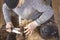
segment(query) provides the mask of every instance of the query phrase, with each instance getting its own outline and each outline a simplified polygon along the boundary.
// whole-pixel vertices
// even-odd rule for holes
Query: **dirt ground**
[[[4,23],[4,19],[2,13],[2,8],[3,0],[0,0],[0,29],[1,27]]]

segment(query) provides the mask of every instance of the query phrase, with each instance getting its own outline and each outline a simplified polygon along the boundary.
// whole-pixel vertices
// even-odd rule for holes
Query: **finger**
[[[6,30],[7,30],[11,28],[6,28]]]
[[[10,32],[11,32],[11,29],[9,29],[5,31]]]
[[[32,36],[33,31],[30,31],[32,32],[28,35],[31,36]]]
[[[26,36],[30,34],[31,31],[28,31],[26,34]]]
[[[24,33],[28,32],[29,30],[28,28],[25,32],[24,30]]]
[[[6,28],[6,30],[10,29],[12,28]]]
[[[24,27],[24,29],[27,29],[29,27]]]
[[[11,27],[12,26],[8,26],[8,28],[6,25],[6,29],[10,29]]]

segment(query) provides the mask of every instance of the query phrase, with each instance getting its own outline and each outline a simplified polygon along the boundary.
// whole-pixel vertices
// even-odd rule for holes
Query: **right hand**
[[[10,22],[9,21],[6,25],[6,30],[7,32],[11,32],[11,28],[14,27],[12,23]]]

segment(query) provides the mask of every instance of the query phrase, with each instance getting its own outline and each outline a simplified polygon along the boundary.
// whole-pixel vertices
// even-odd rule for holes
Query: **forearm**
[[[6,6],[6,4],[3,4],[2,10],[3,12],[4,18],[6,23],[11,22],[9,11]]]
[[[53,15],[53,13],[54,13],[52,9],[48,9],[50,10],[46,10],[36,21],[37,24],[40,25],[44,23],[50,19]]]
[[[4,17],[6,23],[11,22],[10,15],[7,13],[3,13]]]

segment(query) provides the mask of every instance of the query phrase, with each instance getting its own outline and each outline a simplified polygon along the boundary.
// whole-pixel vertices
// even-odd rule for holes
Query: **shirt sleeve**
[[[36,21],[38,24],[39,25],[40,25],[44,23],[50,19],[53,15],[53,13],[54,13],[52,9],[49,9],[44,12],[43,13]]]
[[[39,18],[35,20],[38,25],[38,26],[46,22],[47,21],[53,16],[54,12],[52,8],[48,5],[46,5],[42,3],[39,4],[39,2],[34,2],[37,4],[33,5],[33,7],[34,9],[40,12],[44,12],[43,13]]]
[[[2,9],[4,17],[6,23],[9,22],[11,22],[10,15],[10,11],[6,4],[4,2]]]

